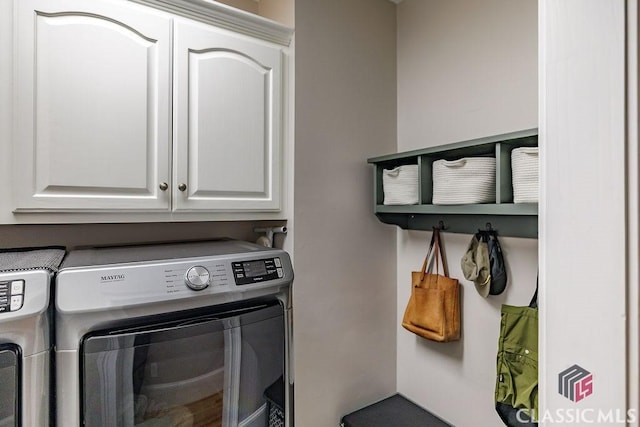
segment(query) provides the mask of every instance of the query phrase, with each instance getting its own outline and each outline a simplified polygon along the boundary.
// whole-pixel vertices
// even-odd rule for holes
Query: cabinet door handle
[[[182,183],[178,186],[179,191],[183,192],[186,191],[187,187],[186,184]]]
[[[168,188],[168,184],[165,182],[163,182],[159,184],[159,189],[162,191],[166,191]]]

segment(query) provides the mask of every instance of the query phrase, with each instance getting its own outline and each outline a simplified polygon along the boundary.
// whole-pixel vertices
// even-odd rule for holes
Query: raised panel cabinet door
[[[164,187],[170,177],[170,83],[171,19],[150,10],[124,2],[101,0],[19,0],[18,4],[17,27],[15,115],[16,132],[13,139],[14,161],[15,211],[169,210],[171,193]]]
[[[282,112],[282,49],[274,45],[191,22],[177,21],[174,28],[174,170],[173,210],[276,211],[280,209]]]

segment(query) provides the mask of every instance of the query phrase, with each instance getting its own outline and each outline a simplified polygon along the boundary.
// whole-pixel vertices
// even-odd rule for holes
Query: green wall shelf
[[[448,232],[471,234],[490,226],[503,236],[538,238],[538,204],[514,204],[511,174],[511,150],[520,147],[538,146],[538,129],[527,130],[416,150],[371,158],[367,162],[374,165],[374,212],[380,221],[398,226],[404,229],[429,230],[433,227],[441,227]],[[496,158],[496,203],[486,204],[454,205],[431,205],[433,184],[432,179],[432,162],[439,159],[453,160],[471,156],[490,156]],[[408,164],[417,164],[419,179],[419,202],[415,205],[383,205],[382,170]]]

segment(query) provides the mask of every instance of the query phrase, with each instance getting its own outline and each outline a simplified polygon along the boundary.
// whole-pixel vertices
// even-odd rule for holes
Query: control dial
[[[185,277],[185,282],[188,287],[193,290],[202,290],[208,287],[210,283],[210,274],[206,267],[200,266],[193,266],[187,270]]]

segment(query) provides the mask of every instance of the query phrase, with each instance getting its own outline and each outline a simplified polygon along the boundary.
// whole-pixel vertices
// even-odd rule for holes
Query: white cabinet
[[[169,209],[169,196],[159,189],[159,183],[169,177],[170,74],[171,20],[164,16],[141,12],[134,8],[102,1],[62,0],[19,0],[17,17],[16,132],[13,140],[15,205],[18,210],[99,209]]]
[[[267,210],[278,209],[280,202],[280,173],[282,52],[279,48],[243,37],[236,36],[206,25],[181,20],[176,22],[174,28],[174,145],[176,186],[174,185],[174,209],[230,209],[234,210],[253,209]]]
[[[13,159],[14,212],[167,212],[167,221],[180,212],[276,212],[281,209],[283,124],[284,46],[122,0],[20,0],[16,3],[16,27]]]

